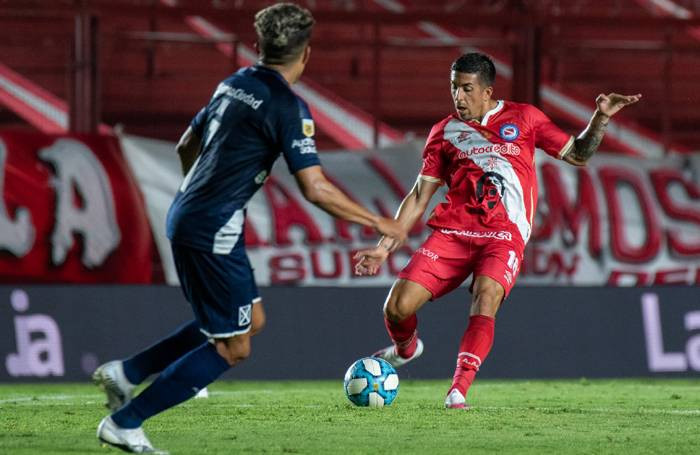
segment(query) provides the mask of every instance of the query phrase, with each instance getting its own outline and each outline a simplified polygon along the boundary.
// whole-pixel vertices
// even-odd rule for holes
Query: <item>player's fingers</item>
[[[374,252],[375,248],[371,248],[373,249],[368,249],[357,251],[353,257],[354,259],[359,260],[365,259],[365,257],[370,256],[373,250]]]

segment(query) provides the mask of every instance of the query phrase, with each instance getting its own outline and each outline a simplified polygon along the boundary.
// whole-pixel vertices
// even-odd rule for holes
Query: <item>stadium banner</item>
[[[51,135],[33,132],[0,130],[0,254],[0,283],[28,282],[47,283],[152,283],[153,257],[153,243],[141,194],[121,153],[117,139],[112,136],[84,135]]]
[[[518,285],[598,285],[631,286],[700,283],[700,156],[670,156],[660,160],[643,160],[600,153],[585,167],[576,167],[554,160],[540,152],[537,159],[539,198],[532,237],[527,247]],[[376,244],[377,235],[371,230],[333,219],[303,199],[281,158],[266,184],[249,203],[245,234],[250,258],[260,285],[387,287],[391,284],[414,250],[430,232],[424,224],[415,227],[407,244],[390,258],[376,277],[359,277],[352,275],[354,251]],[[328,177],[353,198],[376,212],[392,215],[415,180],[421,165],[421,143],[411,142],[373,152],[324,152],[321,159]],[[144,195],[167,283],[176,284],[177,279],[164,230],[166,212],[182,178],[179,162],[172,143],[122,135],[121,145]],[[435,205],[444,197],[441,191],[432,199]]]
[[[479,378],[554,378],[671,376],[700,377],[700,288],[671,286],[640,288],[602,287],[566,288],[564,287],[516,287],[499,313],[494,347],[481,369]],[[192,314],[179,289],[171,286],[0,286],[0,382],[37,381],[85,381],[100,363],[132,355],[192,319]],[[252,356],[226,374],[227,379],[337,379],[342,398],[342,378],[346,368],[354,361],[388,344],[381,309],[387,290],[374,287],[353,288],[269,287],[260,289],[267,315],[267,327],[252,339]],[[468,320],[468,292],[460,288],[448,296],[424,306],[419,315],[419,333],[427,348],[420,359],[398,370],[401,378],[446,378],[446,388],[454,368],[458,345]]]

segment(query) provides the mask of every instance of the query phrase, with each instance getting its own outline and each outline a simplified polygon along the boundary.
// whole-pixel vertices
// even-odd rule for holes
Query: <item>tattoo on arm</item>
[[[568,155],[570,159],[578,164],[584,164],[597,150],[604,136],[609,118],[603,114],[596,112],[593,116],[590,122],[586,128],[574,141],[574,145]]]

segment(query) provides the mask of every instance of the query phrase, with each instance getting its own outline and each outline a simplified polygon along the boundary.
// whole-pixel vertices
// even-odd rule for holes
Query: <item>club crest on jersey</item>
[[[314,123],[312,119],[302,119],[302,131],[305,137],[311,137],[313,136],[315,132],[315,128]]]
[[[518,138],[520,133],[519,129],[516,124],[510,123],[506,123],[501,126],[499,131],[500,137],[504,140],[509,141],[513,141]]]

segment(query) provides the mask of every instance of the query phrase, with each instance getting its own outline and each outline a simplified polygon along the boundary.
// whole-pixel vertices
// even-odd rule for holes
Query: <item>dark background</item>
[[[514,290],[498,314],[494,347],[479,376],[497,378],[631,377],[653,376],[647,362],[640,296],[650,291],[658,295],[665,352],[685,352],[687,340],[699,333],[686,331],[683,318],[687,312],[700,310],[700,294],[697,287],[635,288],[544,288],[522,287]],[[125,357],[155,341],[191,318],[191,311],[178,288],[162,286],[2,286],[0,290],[0,381],[88,380],[92,367],[107,360]],[[381,309],[387,290],[383,288],[309,288],[275,287],[261,289],[268,320],[265,330],[253,339],[253,353],[249,359],[226,374],[226,378],[255,379],[342,379],[345,369],[355,360],[389,344],[383,324]],[[403,378],[446,378],[452,375],[459,341],[466,325],[469,294],[462,288],[437,301],[428,303],[419,313],[419,333],[426,347],[423,357],[399,371]],[[14,318],[40,313],[51,316],[60,327],[66,376],[39,378],[10,376],[5,365],[7,355],[16,351]],[[14,289],[23,289],[29,296],[29,309],[19,314],[10,303],[10,295]],[[687,371],[673,375],[698,376],[698,371]],[[41,333],[34,333],[33,339],[42,338]]]

